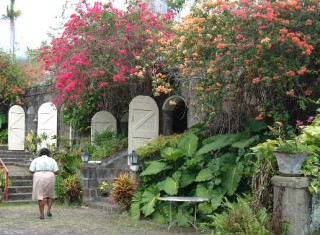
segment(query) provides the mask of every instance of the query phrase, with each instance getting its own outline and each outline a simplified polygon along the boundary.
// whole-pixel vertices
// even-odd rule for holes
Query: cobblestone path
[[[53,217],[51,218],[46,217],[44,221],[38,218],[38,207],[36,203],[20,204],[10,204],[0,203],[0,235],[56,235],[60,234],[69,235],[166,235],[173,234],[182,235],[205,234],[200,232],[196,233],[194,229],[190,228],[182,228],[174,227],[167,231],[167,224],[159,224],[152,221],[143,220],[139,221],[134,221],[130,219],[128,215],[115,213],[108,213],[101,210],[85,207],[74,207],[59,205],[54,205],[52,211]]]

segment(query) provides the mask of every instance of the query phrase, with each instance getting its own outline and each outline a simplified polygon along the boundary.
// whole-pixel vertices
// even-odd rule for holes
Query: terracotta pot
[[[290,153],[278,152],[274,152],[275,156],[277,160],[278,165],[280,174],[284,175],[293,176],[300,176],[301,174],[301,168],[307,156],[307,153]]]

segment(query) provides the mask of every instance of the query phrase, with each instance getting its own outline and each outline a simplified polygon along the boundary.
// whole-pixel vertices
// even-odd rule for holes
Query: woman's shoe
[[[39,219],[44,220],[44,215],[40,215]]]
[[[47,214],[48,217],[52,217],[52,215],[50,211],[48,211]]]

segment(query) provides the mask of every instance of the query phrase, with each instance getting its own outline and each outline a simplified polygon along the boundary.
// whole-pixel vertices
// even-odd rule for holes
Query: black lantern
[[[81,156],[82,161],[84,162],[88,162],[89,157],[89,153],[87,152],[83,152]]]
[[[129,154],[129,160],[131,165],[137,165],[138,163],[138,155],[134,152],[136,151],[131,151],[133,152]]]

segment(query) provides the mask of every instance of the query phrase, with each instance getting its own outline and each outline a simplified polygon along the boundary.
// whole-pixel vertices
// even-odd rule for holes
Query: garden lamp
[[[131,151],[133,152],[129,154],[129,160],[131,165],[137,165],[138,161],[138,155],[134,152],[136,151]]]
[[[88,162],[89,157],[89,153],[87,152],[83,152],[81,156],[82,161],[84,162]]]

